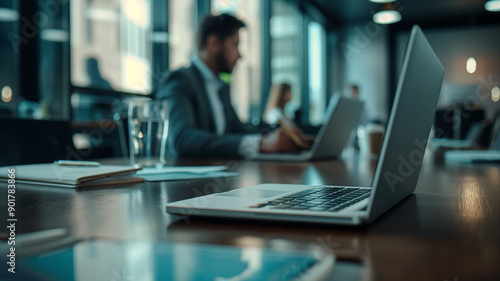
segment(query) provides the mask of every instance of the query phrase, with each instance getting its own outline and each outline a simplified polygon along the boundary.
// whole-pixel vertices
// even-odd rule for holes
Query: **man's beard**
[[[224,55],[224,51],[222,49],[218,54],[216,59],[218,68],[220,72],[222,72],[231,73],[232,71],[229,67],[229,65]]]

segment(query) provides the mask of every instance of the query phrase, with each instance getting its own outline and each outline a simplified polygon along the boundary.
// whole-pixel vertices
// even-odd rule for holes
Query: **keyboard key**
[[[300,210],[305,210],[310,208],[306,206],[294,206],[289,209]]]
[[[314,199],[316,200],[307,201],[310,203],[324,203],[329,201],[331,200],[319,199]]]
[[[319,204],[309,203],[303,203],[295,206],[299,206],[308,207],[308,208],[317,206]]]
[[[271,201],[272,202],[268,202],[267,205],[276,205],[281,204],[281,202],[277,202]]]
[[[290,205],[287,205],[281,204],[283,205],[279,205],[269,208],[272,209],[288,209],[294,206]]]
[[[289,202],[307,202],[308,200],[307,199],[297,198],[291,201]]]
[[[326,203],[319,206],[324,206],[330,208],[335,207],[339,205],[338,203]]]
[[[313,193],[317,191],[306,190],[306,191],[299,192],[291,195],[289,195],[285,197],[282,198],[285,198],[290,197],[295,198],[305,196]]]

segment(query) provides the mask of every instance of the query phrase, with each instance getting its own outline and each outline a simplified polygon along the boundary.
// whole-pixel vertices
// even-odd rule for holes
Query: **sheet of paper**
[[[187,173],[179,172],[160,174],[140,175],[147,181],[166,181],[181,180],[204,179],[209,178],[228,177],[232,177],[239,176],[240,173],[236,172],[216,171],[215,172],[203,173]]]
[[[140,176],[149,175],[161,175],[169,173],[182,173],[201,174],[220,171],[224,171],[228,168],[225,166],[171,166],[173,167],[153,168],[144,168],[136,173]]]

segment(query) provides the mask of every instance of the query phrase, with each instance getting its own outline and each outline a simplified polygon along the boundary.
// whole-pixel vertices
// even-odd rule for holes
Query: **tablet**
[[[216,280],[220,281],[231,280],[323,280],[333,269],[335,258],[331,253],[317,251],[309,252],[282,250],[202,244],[169,242],[125,241],[98,239],[93,239],[79,242],[68,247],[20,259],[15,273],[10,278],[21,280],[197,280]]]

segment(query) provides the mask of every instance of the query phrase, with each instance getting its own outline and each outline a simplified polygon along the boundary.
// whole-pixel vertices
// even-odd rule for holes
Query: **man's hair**
[[[238,30],[245,27],[245,23],[233,16],[228,14],[222,14],[217,16],[209,15],[204,18],[199,25],[197,38],[198,50],[199,51],[203,50],[206,46],[207,40],[210,35],[217,35],[222,42],[228,37],[232,36]]]

